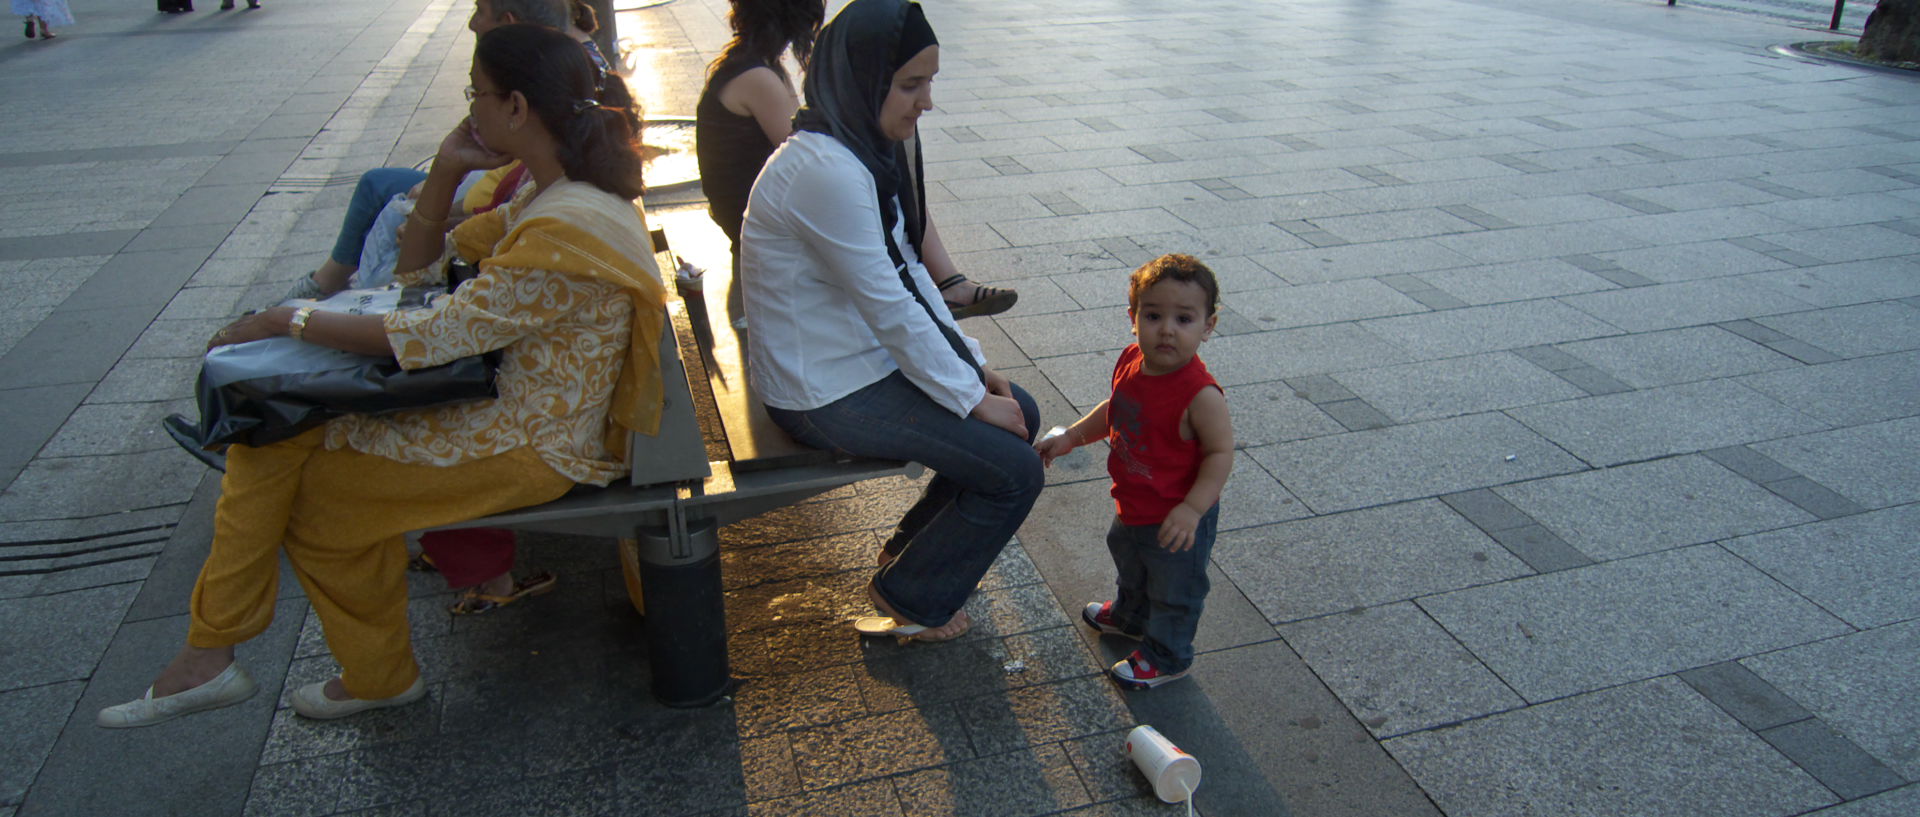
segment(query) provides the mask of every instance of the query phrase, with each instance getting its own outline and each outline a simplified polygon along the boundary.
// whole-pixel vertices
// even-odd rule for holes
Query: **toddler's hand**
[[[1043,466],[1050,467],[1054,459],[1067,453],[1074,447],[1067,439],[1067,434],[1044,437],[1033,445],[1043,462]]]
[[[1160,525],[1157,540],[1158,546],[1170,552],[1181,552],[1192,548],[1195,542],[1195,533],[1200,515],[1188,506],[1183,503],[1174,507]]]

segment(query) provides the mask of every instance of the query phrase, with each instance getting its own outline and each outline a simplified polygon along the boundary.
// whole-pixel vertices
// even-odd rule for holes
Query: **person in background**
[[[799,64],[805,65],[825,12],[825,0],[731,0],[728,20],[734,34],[708,69],[706,83],[696,107],[696,150],[701,183],[709,203],[709,215],[730,241],[734,276],[727,312],[737,326],[743,323],[742,287],[739,280],[740,232],[752,184],[770,153],[792,132],[792,118],[799,106],[794,82],[781,58],[790,50]]]
[[[25,23],[25,37],[32,40],[37,33],[39,39],[46,40],[54,39],[56,35],[52,33],[50,26],[71,26],[76,22],[71,13],[67,0],[11,0],[12,12],[23,16]]]

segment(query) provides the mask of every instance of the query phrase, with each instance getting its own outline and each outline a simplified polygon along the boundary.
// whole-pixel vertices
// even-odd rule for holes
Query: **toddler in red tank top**
[[[1101,633],[1139,640],[1142,645],[1109,672],[1129,687],[1147,688],[1185,677],[1193,660],[1193,638],[1209,587],[1206,570],[1217,527],[1219,497],[1232,468],[1234,443],[1225,396],[1196,353],[1217,324],[1218,285],[1210,269],[1190,255],[1167,254],[1134,271],[1129,281],[1129,313],[1136,342],[1123,350],[1113,372],[1111,396],[1070,427],[1035,444],[1045,464],[1080,445],[1104,438],[1110,446],[1108,465],[1117,512],[1106,539],[1118,573],[1116,597],[1086,605],[1082,618]]]

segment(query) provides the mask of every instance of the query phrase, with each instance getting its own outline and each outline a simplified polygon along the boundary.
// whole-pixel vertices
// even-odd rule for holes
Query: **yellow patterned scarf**
[[[586,183],[563,179],[537,195],[501,241],[485,246],[480,235],[465,235],[457,228],[452,235],[462,257],[481,257],[480,270],[495,266],[517,269],[538,269],[589,277],[620,286],[632,300],[633,322],[628,358],[614,389],[612,415],[617,428],[609,428],[608,448],[623,458],[626,450],[621,429],[648,435],[657,434],[665,395],[659,361],[659,342],[665,319],[665,292],[641,207]]]

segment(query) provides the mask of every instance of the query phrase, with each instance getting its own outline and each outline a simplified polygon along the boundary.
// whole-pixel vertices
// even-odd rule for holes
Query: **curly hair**
[[[1204,291],[1207,316],[1212,317],[1217,311],[1219,296],[1219,287],[1213,272],[1195,257],[1184,254],[1165,254],[1146,263],[1132,273],[1129,280],[1128,304],[1130,312],[1138,309],[1140,295],[1161,281],[1171,281],[1193,283]]]
[[[805,66],[810,56],[814,39],[825,18],[825,0],[730,0],[731,9],[727,18],[735,36],[724,46],[720,55],[709,67],[709,72],[732,58],[749,58],[762,61],[783,78],[787,75],[780,61],[781,53],[791,48],[800,65]]]
[[[519,92],[556,143],[557,157],[567,178],[588,183],[631,200],[642,195],[642,160],[629,111],[595,103],[595,68],[584,50],[572,37],[552,28],[514,23],[493,29],[479,38],[475,53],[475,65],[504,92]]]

